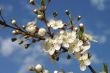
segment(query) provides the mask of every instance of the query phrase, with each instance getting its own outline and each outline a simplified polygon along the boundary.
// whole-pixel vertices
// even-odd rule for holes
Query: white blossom
[[[60,40],[62,40],[62,44],[64,47],[69,48],[69,43],[72,43],[76,38],[76,32],[75,31],[69,32],[65,32],[67,31],[63,32],[63,31],[59,33],[61,34],[59,37]]]
[[[46,29],[44,28],[40,28],[38,32],[38,35],[43,36],[45,36],[46,32]]]
[[[36,27],[35,22],[31,21],[33,22],[28,22],[26,27],[26,31],[28,31],[28,32],[33,34],[34,33],[36,32]]]
[[[48,24],[48,27],[51,27],[56,30],[56,29],[61,28],[64,26],[63,22],[60,20],[56,20],[52,19],[48,22],[47,26]]]
[[[44,50],[50,54],[51,55],[53,55],[55,51],[56,49],[57,51],[60,50],[61,44],[58,43],[57,40],[49,38],[45,41],[44,46]]]
[[[91,45],[90,42],[85,42],[81,47],[82,52],[80,53],[83,53],[90,49]]]
[[[80,58],[80,60],[87,60],[88,58],[89,57],[87,52],[83,53],[83,54]]]
[[[81,47],[83,43],[81,40],[77,39],[74,41],[74,42],[69,44],[70,46],[68,52],[69,50],[69,53],[79,52],[81,49]]]

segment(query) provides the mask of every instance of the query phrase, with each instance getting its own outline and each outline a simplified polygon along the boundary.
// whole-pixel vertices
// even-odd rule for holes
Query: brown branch
[[[90,65],[88,67],[92,73],[96,73],[95,69]]]
[[[6,22],[0,20],[0,25],[4,26],[5,27],[11,28],[12,29],[19,30],[22,34],[23,35],[28,35],[33,38],[38,38],[40,40],[45,40],[45,38],[34,35],[30,34],[29,33],[25,31],[20,28],[14,27],[8,24],[6,24]]]

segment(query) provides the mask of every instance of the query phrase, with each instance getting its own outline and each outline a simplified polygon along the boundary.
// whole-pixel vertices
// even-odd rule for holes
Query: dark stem
[[[43,20],[47,27],[49,36],[52,38],[53,38],[53,35],[50,30],[50,27],[47,26],[48,20],[47,22],[46,15],[45,11],[43,11],[44,15],[44,19]]]
[[[96,72],[90,64],[88,67],[92,73],[96,73]]]

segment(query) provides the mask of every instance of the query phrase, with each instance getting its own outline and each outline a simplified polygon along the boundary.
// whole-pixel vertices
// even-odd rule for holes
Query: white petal
[[[58,73],[59,72],[55,70],[54,73]]]
[[[43,73],[49,73],[49,71],[48,70],[44,70]]]
[[[79,60],[80,60],[81,55],[79,54],[81,53],[74,53],[74,57]]]
[[[69,48],[68,52],[70,53],[74,53],[74,49],[73,48]]]
[[[79,39],[77,46],[82,46],[83,42],[80,40]]]
[[[52,55],[54,54],[55,50],[56,49],[49,49],[49,54]]]
[[[83,53],[90,49],[91,46],[89,41],[88,43],[82,46],[81,45],[82,51],[81,53]]]
[[[74,48],[75,53],[76,52],[79,52],[80,50],[80,48]]]
[[[91,62],[88,58],[87,60],[84,60],[84,64],[87,66],[91,64]]]
[[[69,48],[69,44],[67,43],[63,43],[62,45],[67,48]]]
[[[81,58],[81,60],[85,60],[88,59],[88,53],[84,53]]]
[[[80,69],[81,71],[85,71],[86,69],[86,65],[80,65]]]
[[[57,44],[57,46],[56,44],[54,48],[57,50],[61,50],[60,49],[61,46]]]

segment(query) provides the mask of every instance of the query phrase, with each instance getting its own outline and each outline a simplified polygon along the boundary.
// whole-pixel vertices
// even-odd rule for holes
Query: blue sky
[[[82,21],[85,25],[86,31],[89,33],[93,34],[98,43],[92,43],[92,47],[91,47],[90,51],[93,55],[93,65],[97,71],[100,71],[102,69],[102,65],[103,63],[107,63],[109,67],[109,72],[110,70],[110,56],[109,58],[110,52],[110,47],[109,49],[110,42],[110,38],[109,40],[110,34],[110,22],[109,18],[110,14],[110,1],[108,0],[52,0],[52,2],[49,7],[47,12],[48,18],[49,20],[51,17],[52,11],[58,11],[59,15],[58,19],[62,19],[63,21],[67,21],[67,17],[65,16],[64,11],[67,9],[71,11],[74,18],[75,18],[79,15],[81,15],[83,17]],[[28,71],[27,68],[30,65],[35,65],[39,63],[44,65],[47,69],[54,70],[59,70],[62,68],[63,68],[67,71],[73,71],[74,73],[89,73],[91,72],[87,69],[85,72],[81,72],[79,69],[79,66],[77,61],[75,60],[71,60],[67,61],[67,60],[63,58],[65,57],[61,58],[60,62],[57,62],[54,64],[51,63],[48,56],[42,52],[42,46],[39,46],[40,42],[36,45],[34,45],[27,50],[26,50],[21,46],[17,45],[17,43],[12,43],[10,40],[11,37],[13,37],[13,35],[11,35],[11,30],[9,30],[6,28],[2,29],[0,29],[0,73],[32,73]],[[24,25],[29,21],[30,21],[34,20],[36,16],[32,13],[32,10],[36,7],[29,5],[28,0],[0,0],[0,5],[3,9],[4,17],[5,17],[7,22],[10,23],[10,19],[16,19],[18,24],[23,25]],[[38,24],[39,25],[42,23],[38,21],[37,25]],[[37,1],[39,0],[35,0]],[[37,6],[39,6],[38,4]]]

